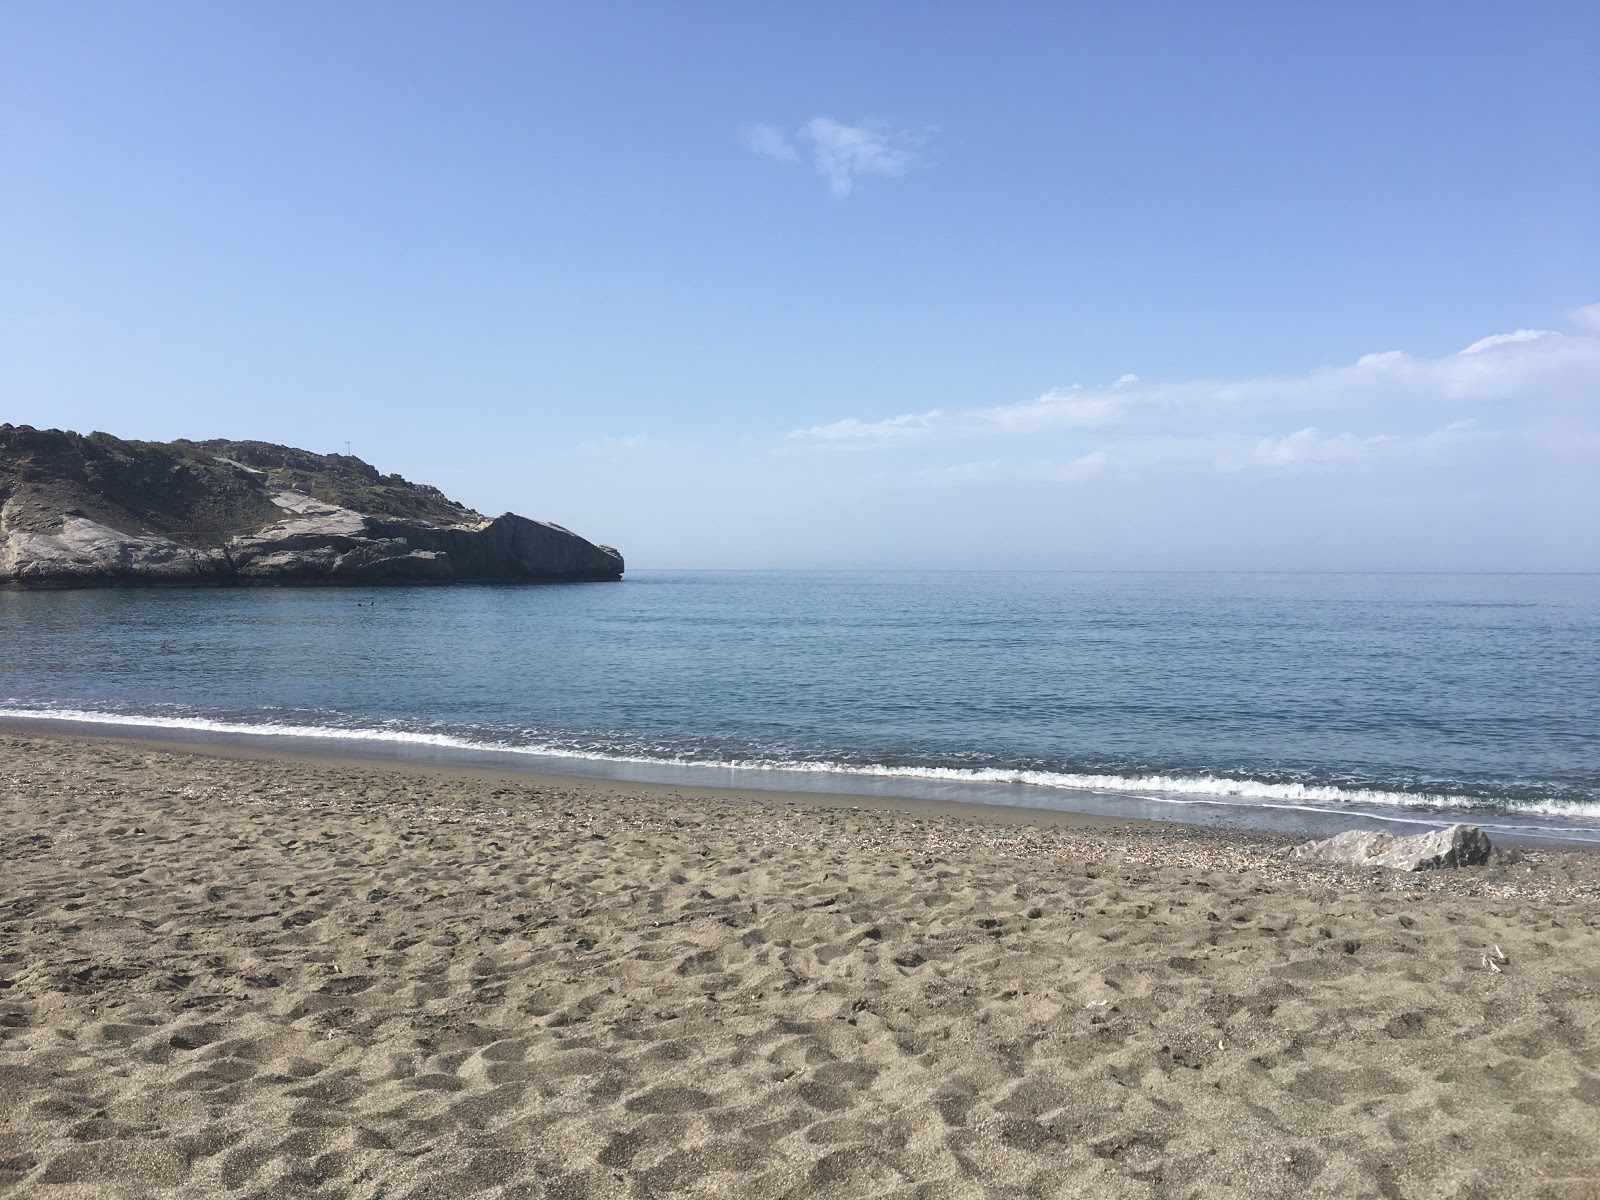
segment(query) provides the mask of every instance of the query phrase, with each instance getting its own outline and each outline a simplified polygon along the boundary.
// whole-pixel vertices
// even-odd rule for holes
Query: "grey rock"
[[[436,489],[385,475],[358,459],[251,442],[144,443],[0,424],[0,586],[64,587],[615,580],[624,573],[623,557],[560,526],[507,513],[493,520],[448,499]]]
[[[1489,861],[1492,851],[1490,840],[1477,826],[1459,824],[1423,834],[1399,837],[1380,831],[1349,831],[1327,839],[1308,842],[1291,848],[1287,856],[1358,867],[1381,867],[1411,872],[1450,867],[1481,865]]]

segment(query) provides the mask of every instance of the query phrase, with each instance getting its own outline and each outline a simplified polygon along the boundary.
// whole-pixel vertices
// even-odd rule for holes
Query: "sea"
[[[1294,832],[1369,827],[1406,831],[1466,820],[1509,839],[1600,843],[1600,576],[1005,572],[756,572],[631,570],[622,582],[560,585],[0,592],[0,720],[75,728],[674,784],[949,800]]]

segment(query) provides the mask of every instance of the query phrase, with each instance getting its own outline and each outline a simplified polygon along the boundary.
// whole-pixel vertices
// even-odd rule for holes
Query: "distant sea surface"
[[[917,796],[1283,829],[1468,821],[1524,837],[1600,841],[1600,576],[692,572],[634,571],[620,584],[0,593],[0,717],[154,728],[168,733],[671,782]]]

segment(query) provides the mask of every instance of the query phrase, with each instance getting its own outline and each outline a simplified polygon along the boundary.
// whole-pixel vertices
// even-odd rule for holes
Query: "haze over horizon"
[[[518,5],[46,4],[23,0],[0,11],[0,420],[152,439],[253,438],[357,455],[493,514],[511,508],[622,548],[630,567],[915,567],[1600,571],[1600,71],[1600,8],[1589,4],[1003,6]]]

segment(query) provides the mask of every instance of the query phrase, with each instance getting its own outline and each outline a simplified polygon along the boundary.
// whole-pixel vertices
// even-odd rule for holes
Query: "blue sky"
[[[1600,70],[1600,8],[1591,3],[1231,4],[47,4],[16,0],[0,9],[0,419],[149,438],[234,436],[353,451],[484,509],[547,517],[620,547],[634,566],[1600,570]]]

